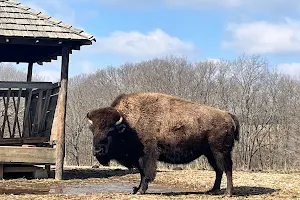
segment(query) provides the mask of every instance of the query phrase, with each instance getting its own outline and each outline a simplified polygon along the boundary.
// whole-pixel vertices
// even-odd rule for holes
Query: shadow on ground
[[[259,195],[270,194],[276,192],[277,192],[281,189],[277,189],[262,187],[258,187],[252,186],[254,187],[248,186],[241,186],[239,187],[235,187],[234,189],[233,196],[238,196],[242,197]],[[224,195],[225,193],[225,189],[223,189],[220,191],[215,193],[199,192],[175,192],[157,193],[151,193],[149,194],[156,195],[175,196],[186,195],[202,195],[206,194],[213,195]]]
[[[105,178],[123,176],[130,174],[135,174],[139,172],[137,170],[133,170],[115,169],[73,169],[71,170],[65,170],[64,173],[64,178],[65,180],[78,179],[100,178]],[[52,172],[50,176],[53,177],[54,177],[54,173]]]

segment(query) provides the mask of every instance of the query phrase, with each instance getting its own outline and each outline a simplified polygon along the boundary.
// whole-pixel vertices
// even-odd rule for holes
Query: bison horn
[[[120,118],[115,124],[116,125],[120,125],[122,123],[123,119],[123,117],[121,115]]]
[[[89,123],[93,125],[92,119],[91,121],[89,114],[90,116],[90,112],[88,112],[86,116],[86,118],[87,118]]]

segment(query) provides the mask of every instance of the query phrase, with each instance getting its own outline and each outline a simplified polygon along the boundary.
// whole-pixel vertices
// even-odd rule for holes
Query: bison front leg
[[[154,145],[147,145],[144,150],[144,156],[140,158],[139,162],[141,169],[141,173],[140,171],[141,177],[140,183],[139,187],[135,188],[134,187],[134,192],[141,194],[143,194],[147,191],[148,187],[148,184],[154,180],[156,176],[158,154],[156,150],[156,146]]]
[[[138,187],[133,187],[133,194],[135,194],[140,190],[141,186],[144,181],[145,177],[145,175],[144,171],[142,167],[142,158],[140,158],[136,166],[140,174],[140,182]]]
[[[214,175],[216,175],[214,184],[211,190],[207,191],[210,193],[212,193],[220,191],[220,187],[223,173],[223,171],[218,167],[217,162],[212,152],[210,152],[206,154],[206,156],[210,165],[211,165],[214,170],[216,174]]]

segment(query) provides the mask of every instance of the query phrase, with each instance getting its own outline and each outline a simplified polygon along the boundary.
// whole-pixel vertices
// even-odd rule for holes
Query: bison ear
[[[119,133],[121,133],[125,131],[126,127],[126,125],[122,124],[118,125],[117,124],[116,128]]]
[[[123,121],[123,117],[121,115],[119,119],[115,124],[116,126],[120,125]]]

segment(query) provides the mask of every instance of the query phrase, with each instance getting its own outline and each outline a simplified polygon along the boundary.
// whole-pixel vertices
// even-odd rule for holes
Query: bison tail
[[[238,118],[233,114],[229,113],[231,116],[233,120],[235,125],[234,134],[234,139],[237,141],[239,141],[240,135],[240,124]]]

